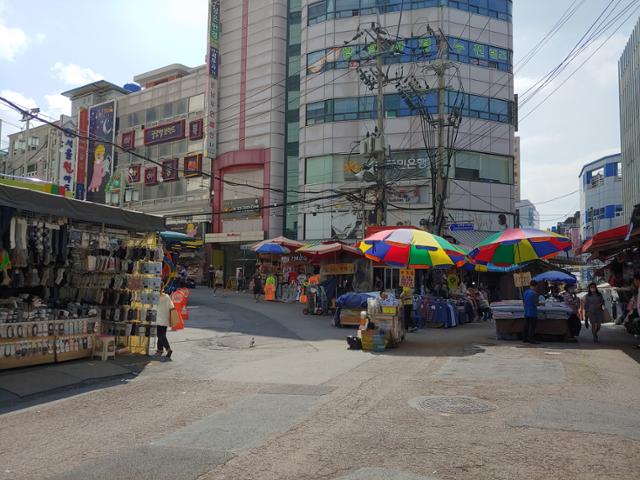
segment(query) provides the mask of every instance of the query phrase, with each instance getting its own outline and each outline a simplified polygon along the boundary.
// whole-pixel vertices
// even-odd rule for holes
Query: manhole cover
[[[496,406],[483,400],[472,397],[460,396],[426,396],[422,397],[418,397],[409,401],[410,406],[419,410],[426,411],[436,411],[441,413],[454,414],[475,414],[484,413],[496,410]]]

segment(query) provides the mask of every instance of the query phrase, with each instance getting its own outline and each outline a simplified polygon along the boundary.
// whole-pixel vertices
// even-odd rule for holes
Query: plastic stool
[[[101,358],[102,361],[106,361],[110,357],[115,359],[115,355],[116,345],[114,336],[104,335],[99,335],[95,337],[95,339],[92,354],[92,359],[97,356]]]

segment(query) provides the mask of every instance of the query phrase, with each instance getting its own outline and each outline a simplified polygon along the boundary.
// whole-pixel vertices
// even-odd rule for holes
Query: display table
[[[493,316],[496,326],[496,334],[499,339],[515,339],[517,335],[523,332],[525,323],[524,316],[524,307],[522,301],[506,301],[502,302],[497,302],[491,305]],[[565,338],[569,337],[570,333],[568,321],[572,313],[571,309],[563,303],[557,302],[549,302],[545,305],[538,306],[538,320],[536,326],[536,335],[546,335],[561,336]]]

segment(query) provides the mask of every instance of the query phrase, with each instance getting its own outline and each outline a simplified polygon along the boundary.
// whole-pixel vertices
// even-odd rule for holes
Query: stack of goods
[[[362,350],[367,351],[384,352],[388,342],[385,336],[384,332],[376,329],[371,329],[362,331],[360,337]]]

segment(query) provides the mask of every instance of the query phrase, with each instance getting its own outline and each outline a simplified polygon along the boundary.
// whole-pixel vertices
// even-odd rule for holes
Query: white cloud
[[[91,69],[87,67],[82,67],[75,64],[68,64],[66,65],[61,62],[56,62],[51,69],[55,78],[56,78],[71,86],[78,86],[93,82],[104,78],[103,76],[95,72]]]
[[[71,109],[71,104],[70,99],[59,94],[53,94],[51,95],[46,95],[44,96],[47,103],[46,114],[50,117],[57,119],[63,114],[66,115],[70,115]]]
[[[531,87],[535,84],[537,80],[533,78],[520,76],[516,76],[514,80],[514,88],[515,92],[521,94]]]
[[[46,39],[46,34],[42,33],[37,33],[35,39],[37,44],[43,44]]]
[[[26,33],[22,29],[14,27],[8,27],[0,23],[0,59],[8,61],[14,61],[16,56],[24,52],[27,48],[29,44],[29,39]]]

